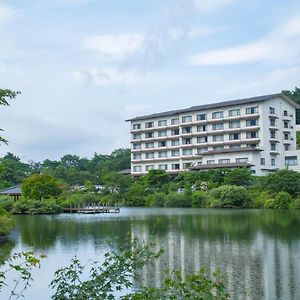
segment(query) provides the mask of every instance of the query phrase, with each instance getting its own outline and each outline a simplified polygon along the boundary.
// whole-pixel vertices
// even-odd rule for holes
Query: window
[[[197,117],[197,121],[200,121],[208,119],[207,118],[207,114],[205,113],[200,113],[202,114],[198,114]]]
[[[192,116],[190,115],[191,116],[186,116],[182,117],[182,123],[191,122],[192,120]]]
[[[192,155],[193,153],[192,154],[192,149],[183,149],[182,151],[182,155]]]
[[[201,125],[197,126],[197,132],[202,132],[206,131],[206,125]]]
[[[141,159],[141,154],[140,153],[136,153],[134,154],[133,155],[133,160],[136,160]]]
[[[174,129],[172,130],[171,131],[171,135],[179,135],[179,129]]]
[[[287,110],[284,110],[284,116],[288,116],[288,114]]]
[[[274,158],[272,158],[271,161],[271,165],[274,166],[275,166],[276,163]]]
[[[240,128],[240,121],[232,121],[230,122],[229,123],[229,128]]]
[[[147,152],[149,153],[145,153],[145,158],[148,159],[153,159],[154,157],[154,152]]]
[[[290,145],[286,144],[284,146],[285,151],[288,151],[290,149]]]
[[[218,160],[219,164],[229,164],[230,163],[230,159],[220,159]]]
[[[289,126],[288,122],[284,122],[284,128],[288,128]]]
[[[232,149],[236,149],[241,148],[241,144],[232,144],[234,145],[229,145],[229,148]]]
[[[204,148],[197,148],[197,154],[200,154],[208,151],[208,148],[206,147],[202,147]]]
[[[215,160],[207,160],[207,164],[215,164]]]
[[[285,166],[296,166],[297,164],[297,156],[286,156],[285,159]]]
[[[163,170],[167,170],[168,169],[168,165],[166,164],[160,164],[159,166],[158,164],[158,169]]]
[[[258,138],[258,132],[254,131],[250,131],[252,132],[247,132],[246,134],[246,138],[249,139]]]
[[[154,169],[154,165],[146,165],[145,168],[146,171],[153,170]]]
[[[175,119],[171,119],[171,125],[178,125],[179,123],[179,118],[173,118]]]
[[[218,111],[220,112],[213,112],[212,115],[212,119],[216,119],[223,118],[223,111]]]
[[[132,130],[137,130],[141,129],[141,124],[139,123],[135,123],[137,124],[133,124],[132,128],[134,129]]]
[[[239,163],[247,163],[249,161],[248,157],[244,157],[242,158],[236,158],[236,162]]]
[[[214,135],[213,138],[214,143],[215,142],[219,142],[224,140],[224,135]]]
[[[260,160],[260,164],[263,165],[265,165],[265,158],[261,158]]]
[[[206,143],[207,141],[207,136],[200,136],[202,137],[197,137],[197,143]]]
[[[133,134],[133,140],[141,139],[141,134]]]
[[[190,138],[185,138],[182,140],[183,144],[192,144],[192,139]]]
[[[146,122],[145,124],[145,128],[153,128],[154,124],[154,122]]]
[[[167,145],[166,141],[159,141],[158,143],[158,147],[166,147],[166,143]]]
[[[167,157],[167,151],[161,151],[163,152],[158,152],[158,156],[159,158],[163,158]]]
[[[171,146],[179,146],[180,142],[179,143],[179,139],[175,139],[177,140],[171,140]]]
[[[141,166],[133,166],[133,172],[141,172],[142,168]]]
[[[180,168],[180,164],[172,164],[172,170],[179,170]]]
[[[154,148],[154,143],[152,142],[150,143],[145,143],[145,148],[148,148],[146,149],[150,148]]]
[[[257,144],[247,144],[246,147],[249,148],[256,148],[257,146]]]
[[[187,134],[192,132],[192,127],[184,127],[183,129],[182,127],[182,132],[183,134]]]
[[[274,119],[270,119],[270,126],[276,126],[276,120]]]
[[[146,132],[145,134],[145,138],[148,139],[149,138],[153,138],[154,136],[154,132]]]
[[[213,130],[222,130],[224,127],[223,123],[215,123],[217,124],[213,124],[212,127]]]
[[[240,109],[231,109],[233,110],[229,110],[229,116],[231,117],[235,116],[239,116],[240,114]]]
[[[158,137],[163,137],[167,136],[167,131],[158,131]]]
[[[270,131],[270,137],[271,139],[275,139],[276,137],[276,131]]]
[[[224,146],[214,146],[213,149],[215,151],[217,151],[224,150]]]
[[[137,144],[133,144],[133,149],[141,149],[141,144],[139,143]]]
[[[271,114],[275,114],[275,108],[273,107],[269,107],[269,113]]]
[[[180,156],[180,154],[179,150],[174,150],[172,151],[171,152],[171,156],[174,157]]]
[[[229,135],[229,140],[240,140],[240,133],[234,133],[232,134]]]
[[[289,140],[289,134],[285,133],[284,136],[284,140]]]
[[[252,107],[246,108],[246,114],[254,114],[258,113],[258,107],[256,106],[254,107]]]
[[[160,127],[168,125],[167,124],[167,120],[159,120],[158,123],[159,128]]]
[[[247,127],[256,126],[258,125],[258,119],[252,119],[250,120],[246,120],[246,125]]]

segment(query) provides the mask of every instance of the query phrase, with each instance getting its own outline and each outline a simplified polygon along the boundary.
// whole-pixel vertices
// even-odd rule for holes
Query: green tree
[[[125,204],[129,206],[144,206],[145,204],[145,196],[147,195],[146,190],[144,185],[138,182],[135,182],[129,187],[127,192],[124,195],[125,200]]]
[[[153,187],[160,187],[164,184],[168,182],[171,179],[165,170],[158,170],[154,169],[152,170],[151,170],[143,177],[144,181],[148,186]]]
[[[284,192],[288,192],[291,196],[295,196],[300,193],[300,173],[292,170],[284,169],[283,170],[279,170],[268,175],[266,182],[267,188],[270,192],[275,193]]]
[[[20,95],[20,91],[12,91],[8,89],[0,89],[0,105],[9,106],[9,102],[8,101],[15,98],[19,93]],[[0,136],[0,143],[6,143],[7,145],[7,140]],[[0,131],[2,131],[4,130],[0,128]]]
[[[50,175],[46,174],[35,174],[24,180],[24,181],[22,185],[22,191],[25,198],[30,199],[36,200],[47,199],[53,197],[57,197],[61,194],[62,190],[60,183],[58,180]]]
[[[110,172],[106,174],[102,178],[106,188],[111,192],[112,192],[120,194],[126,193],[125,192],[128,188],[131,185],[132,181],[131,177],[129,176],[124,175],[117,172]]]
[[[253,178],[249,169],[245,168],[239,168],[241,169],[236,169],[229,171],[227,175],[224,179],[224,184],[229,185],[244,186],[248,186]]]

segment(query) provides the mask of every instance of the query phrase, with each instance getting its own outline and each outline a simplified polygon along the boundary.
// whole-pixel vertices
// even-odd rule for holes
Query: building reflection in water
[[[214,233],[210,230],[206,219],[200,220],[193,216],[188,216],[191,218],[193,231],[185,232],[186,228],[178,216],[178,223],[174,226],[174,220],[170,220],[165,231],[152,235],[148,223],[132,223],[131,232],[133,238],[138,238],[146,242],[155,242],[156,250],[163,248],[164,252],[154,265],[143,269],[140,281],[133,283],[137,286],[144,285],[160,287],[166,274],[164,271],[179,270],[183,278],[186,274],[198,271],[201,266],[207,266],[209,274],[219,269],[227,275],[228,287],[233,299],[300,299],[300,243],[299,239],[287,242],[276,236],[276,227],[274,227],[275,235],[271,236],[262,231],[247,227],[240,236],[238,231],[233,235],[230,228],[226,231]],[[244,239],[242,235],[246,234]]]

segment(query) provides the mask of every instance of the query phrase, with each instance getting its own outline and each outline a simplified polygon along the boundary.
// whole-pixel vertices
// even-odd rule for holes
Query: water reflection
[[[159,209],[123,209],[119,215],[101,216],[81,216],[71,215],[49,216],[18,216],[16,219],[19,232],[19,244],[50,252],[52,256],[61,256],[66,250],[75,249],[84,253],[88,248],[95,252],[103,251],[107,248],[106,241],[113,239],[113,247],[117,247],[126,237],[129,232],[132,238],[137,237],[145,241],[154,241],[157,248],[164,248],[165,252],[153,266],[143,270],[142,275],[143,284],[160,286],[164,276],[163,270],[173,269],[180,270],[182,276],[188,273],[196,271],[203,265],[208,266],[211,273],[218,268],[222,269],[228,277],[228,284],[234,299],[300,299],[300,211],[244,210]]]

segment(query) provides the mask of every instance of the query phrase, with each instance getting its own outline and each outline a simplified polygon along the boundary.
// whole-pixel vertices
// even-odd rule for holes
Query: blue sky
[[[95,153],[108,153],[119,147],[129,147],[129,125],[124,120],[138,115],[214,102],[277,92],[300,85],[300,4],[298,0],[251,0],[141,0],[137,1],[131,0],[25,0],[0,1],[0,86],[21,91],[22,95],[12,102],[12,107],[0,107],[0,127],[5,129],[5,136],[9,141],[9,146],[0,145],[0,156],[10,151],[27,160],[57,159],[67,153],[90,157]]]

